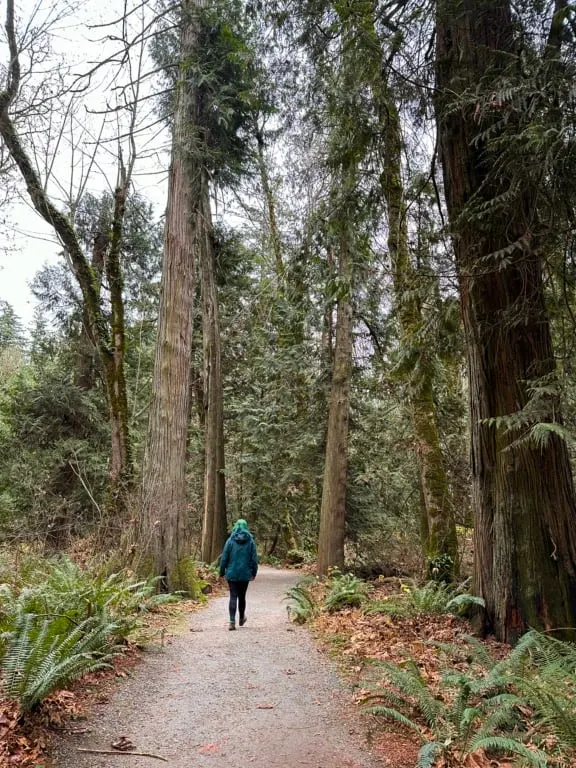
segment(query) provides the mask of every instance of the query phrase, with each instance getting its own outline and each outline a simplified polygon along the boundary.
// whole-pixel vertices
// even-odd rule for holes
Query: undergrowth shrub
[[[323,606],[330,613],[336,612],[347,607],[360,607],[365,599],[369,589],[367,584],[357,577],[349,573],[343,574],[338,571],[332,571],[332,575],[328,581],[328,589]]]
[[[0,669],[7,695],[17,700],[24,710],[35,706],[50,692],[89,672],[102,667],[119,651],[120,644],[140,627],[142,614],[161,604],[178,600],[178,595],[156,594],[157,578],[137,580],[127,571],[110,574],[101,573],[93,574],[65,558],[51,560],[35,557],[24,561],[20,569],[10,574],[4,569],[1,576],[7,581],[0,584]]]
[[[62,617],[47,618],[22,612],[16,619],[12,630],[6,633],[6,650],[2,664],[3,686],[6,695],[18,702],[22,710],[28,710],[39,704],[49,693],[64,686],[88,673],[108,667],[110,659],[120,651],[113,639],[119,626],[103,614],[87,618],[66,632],[62,632]]]
[[[504,661],[495,661],[479,641],[469,638],[465,651],[468,662],[466,672],[449,665],[444,669],[439,686],[431,687],[416,662],[408,661],[400,666],[381,664],[386,687],[379,687],[365,698],[365,712],[398,722],[416,732],[424,743],[419,755],[418,768],[432,768],[442,756],[452,755],[460,759],[481,749],[487,752],[514,756],[518,766],[573,765],[576,742],[576,712],[573,701],[576,688],[576,646],[533,631],[526,634]],[[434,644],[449,660],[463,652],[462,646]]]
[[[360,607],[365,599],[370,587],[364,582],[352,574],[342,574],[337,569],[333,569],[330,577],[327,581],[325,594],[323,599],[313,591],[312,587],[320,582],[313,576],[304,577],[298,584],[288,589],[284,599],[289,601],[288,611],[291,619],[296,623],[303,624],[311,620],[321,611],[333,613],[348,607]]]
[[[284,600],[289,601],[288,610],[288,614],[293,622],[299,624],[304,624],[309,621],[316,615],[318,608],[316,601],[310,589],[311,584],[317,580],[311,578],[303,579],[297,584],[287,589]]]
[[[401,592],[366,604],[365,611],[366,615],[382,613],[392,616],[407,617],[418,613],[463,615],[472,605],[484,606],[482,598],[470,594],[466,591],[467,581],[456,587],[435,581],[430,581],[422,586],[409,586],[405,584],[401,586]]]

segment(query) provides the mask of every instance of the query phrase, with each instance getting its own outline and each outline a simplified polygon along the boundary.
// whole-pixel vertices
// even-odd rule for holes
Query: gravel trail
[[[162,652],[148,654],[130,679],[122,682],[106,704],[100,705],[87,722],[88,734],[60,739],[53,754],[55,768],[148,768],[165,764],[155,759],[125,755],[100,755],[79,753],[76,748],[109,749],[111,742],[123,735],[130,739],[139,751],[161,754],[176,768],[212,767],[245,768],[376,768],[383,764],[366,750],[358,735],[361,727],[348,707],[334,666],[317,651],[304,629],[290,625],[282,598],[287,587],[299,579],[294,572],[262,568],[247,592],[247,626],[227,631],[227,598],[213,599],[205,610],[190,615],[191,632],[176,637]]]

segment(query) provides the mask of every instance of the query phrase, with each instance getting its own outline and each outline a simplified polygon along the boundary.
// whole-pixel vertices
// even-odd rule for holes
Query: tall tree
[[[353,259],[350,210],[346,206],[336,208],[334,225],[338,265],[338,292],[332,378],[330,394],[325,459],[318,545],[318,572],[325,575],[331,567],[343,568],[344,559],[349,423],[350,395],[353,344],[352,339],[352,308],[351,304],[352,264]],[[342,180],[345,195],[352,196],[354,189],[355,174],[346,174]]]
[[[180,11],[180,46],[178,78],[176,83],[171,162],[166,216],[157,341],[148,432],[144,463],[142,514],[144,552],[151,562],[143,565],[164,578],[165,584],[169,589],[186,588],[181,561],[189,554],[186,512],[187,508],[186,473],[192,338],[192,312],[195,288],[195,259],[199,242],[199,226],[205,176],[196,147],[198,136],[198,94],[189,64],[196,52],[200,31],[199,13],[205,6],[205,0],[183,0]]]
[[[205,450],[204,473],[204,508],[201,551],[203,561],[213,562],[221,552],[226,538],[227,526],[226,512],[224,438],[224,418],[219,303],[216,279],[212,219],[208,194],[208,183],[207,178],[203,190],[204,194],[200,211],[201,221],[199,225],[201,236],[198,258],[201,284],[204,363],[204,434]]]
[[[483,626],[502,640],[513,640],[529,627],[548,629],[576,627],[576,508],[572,475],[566,443],[559,433],[558,399],[550,385],[555,365],[543,288],[542,261],[550,236],[540,224],[538,173],[519,181],[505,160],[511,140],[517,147],[523,114],[534,115],[532,109],[513,110],[505,95],[510,82],[521,85],[523,74],[517,24],[509,0],[438,0],[436,30],[437,124],[447,206],[452,227],[468,353],[471,410],[473,497],[475,520],[475,586],[486,603]],[[540,391],[537,418],[530,410],[534,391]],[[544,438],[537,442],[530,427],[540,423]],[[510,427],[515,413],[521,416],[522,431]],[[529,169],[535,157],[522,159]]]
[[[356,88],[369,86],[373,95],[373,109],[377,122],[377,151],[381,168],[380,182],[387,213],[387,242],[393,280],[394,297],[400,328],[400,345],[404,356],[416,362],[407,367],[408,396],[421,489],[423,544],[430,575],[440,580],[452,580],[456,574],[458,557],[456,529],[450,492],[439,435],[434,394],[435,352],[424,331],[426,323],[423,306],[422,280],[416,268],[408,234],[409,218],[402,159],[403,133],[398,97],[392,84],[392,66],[401,42],[399,37],[388,32],[379,36],[375,3],[363,3],[357,5],[337,6],[340,22],[344,30],[349,29],[350,42],[356,53]]]
[[[332,125],[329,147],[328,161],[332,175],[332,194],[330,202],[329,234],[333,236],[327,247],[337,255],[338,273],[335,281],[336,311],[332,377],[330,393],[318,545],[318,572],[324,575],[331,566],[342,568],[344,563],[346,504],[348,477],[349,419],[353,348],[352,327],[352,295],[354,276],[354,266],[357,261],[358,222],[353,223],[359,210],[357,199],[360,195],[358,166],[361,162],[364,148],[357,131],[357,93],[351,92],[354,80],[353,51],[345,34],[340,41],[341,49],[333,84],[327,100],[327,116]]]
[[[420,277],[412,262],[408,236],[408,213],[402,179],[402,136],[399,112],[386,82],[386,74],[382,72],[380,87],[380,113],[382,136],[382,187],[387,206],[388,222],[388,247],[392,270],[395,299],[401,331],[400,341],[405,355],[417,355],[418,360],[408,375],[409,398],[416,456],[419,472],[421,491],[425,555],[427,559],[429,575],[440,580],[452,581],[457,571],[458,558],[456,529],[450,493],[438,431],[434,393],[434,350],[430,348],[423,331],[425,323],[418,287]]]

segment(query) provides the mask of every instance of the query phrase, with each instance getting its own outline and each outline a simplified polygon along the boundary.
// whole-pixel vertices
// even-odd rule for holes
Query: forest
[[[40,228],[53,253],[29,284],[35,315],[26,323],[0,281],[0,624],[0,656],[11,693],[19,687],[13,655],[48,642],[66,657],[62,614],[75,625],[77,649],[98,667],[97,637],[118,635],[119,616],[136,608],[129,590],[151,605],[200,594],[236,519],[248,520],[263,563],[301,565],[321,578],[292,592],[299,612],[315,613],[318,589],[349,589],[352,606],[363,590],[359,580],[410,579],[431,594],[456,599],[478,636],[562,657],[562,685],[574,686],[576,611],[576,495],[575,490],[576,360],[576,9],[566,0],[129,0],[100,9],[49,1],[5,0],[0,47],[0,208],[4,262],[23,259]],[[58,602],[56,584],[77,582],[108,610],[101,622]],[[33,708],[55,684],[36,683],[14,694],[24,709]],[[570,749],[576,746],[576,715],[564,733]],[[419,764],[437,765],[432,747]],[[87,671],[70,663],[67,680]]]

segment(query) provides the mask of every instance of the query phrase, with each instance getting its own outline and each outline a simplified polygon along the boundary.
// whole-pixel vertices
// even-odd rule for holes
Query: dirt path
[[[214,599],[204,611],[190,615],[192,631],[176,639],[162,652],[148,655],[131,680],[123,681],[111,698],[88,720],[89,734],[61,741],[55,749],[54,764],[57,768],[144,768],[165,765],[158,760],[126,755],[103,756],[78,753],[77,747],[109,749],[110,742],[123,735],[131,739],[139,751],[160,754],[170,759],[170,766],[189,768],[205,766],[235,768],[374,768],[383,764],[366,751],[355,734],[360,730],[344,703],[345,699],[334,668],[317,651],[304,630],[290,625],[282,598],[287,587],[298,579],[293,572],[263,568],[248,590],[247,625],[233,632],[227,631],[227,598]]]

